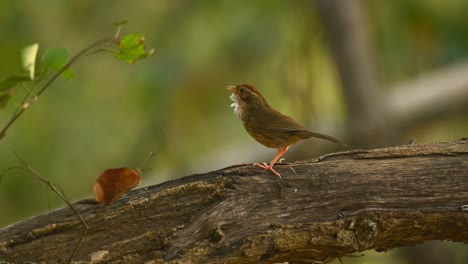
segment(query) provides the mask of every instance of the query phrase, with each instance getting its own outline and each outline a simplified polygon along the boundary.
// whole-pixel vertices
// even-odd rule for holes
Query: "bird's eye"
[[[240,87],[239,90],[240,93],[244,93],[245,92],[245,88],[244,87]]]

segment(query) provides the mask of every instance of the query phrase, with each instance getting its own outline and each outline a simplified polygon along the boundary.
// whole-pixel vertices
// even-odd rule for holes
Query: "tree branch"
[[[276,166],[284,178],[280,179],[251,165],[238,165],[205,174],[194,175],[133,191],[107,208],[87,200],[74,204],[75,209],[84,217],[89,225],[89,230],[73,261],[93,261],[137,263],[153,260],[157,263],[270,263],[287,261],[297,263],[325,262],[369,249],[384,250],[421,243],[428,240],[448,240],[468,243],[468,139],[453,142],[422,145],[409,145],[373,150],[357,150],[331,154],[312,160]],[[64,208],[18,223],[0,230],[0,260],[62,262],[70,256],[82,231],[81,223],[69,208]]]
[[[391,113],[387,111],[385,98],[382,93],[376,70],[372,44],[370,38],[365,9],[362,1],[318,0],[313,2],[323,26],[328,40],[330,51],[336,64],[336,68],[340,79],[348,114],[347,123],[348,128],[346,134],[349,138],[344,140],[352,146],[376,147],[393,145],[396,141],[396,128],[391,117]]]
[[[345,141],[352,146],[360,146],[371,147],[395,144],[403,131],[414,125],[445,114],[465,108],[468,103],[468,77],[466,73],[468,69],[468,62],[463,61],[417,77],[410,80],[392,85],[386,89],[381,89],[376,70],[372,44],[368,30],[369,24],[366,20],[365,6],[362,1],[316,0],[314,7],[316,7],[327,37],[332,55],[335,61],[339,76],[341,80],[343,91],[348,109],[348,130],[345,134],[349,136]]]
[[[388,112],[392,114],[392,118],[399,127],[404,128],[435,117],[441,117],[442,115],[454,110],[466,109],[466,105],[468,105],[468,75],[464,73],[468,72],[468,61],[465,61],[450,65],[410,80],[394,85],[387,90],[386,95]]]
[[[0,140],[5,136],[7,131],[25,111],[33,105],[39,98],[50,86],[56,79],[68,69],[81,57],[85,55],[92,50],[104,44],[109,43],[118,43],[119,39],[115,38],[106,37],[91,44],[80,51],[76,54],[58,71],[51,76],[49,80],[45,82],[45,83],[39,90],[39,91],[32,96],[21,105],[6,124],[0,132]]]

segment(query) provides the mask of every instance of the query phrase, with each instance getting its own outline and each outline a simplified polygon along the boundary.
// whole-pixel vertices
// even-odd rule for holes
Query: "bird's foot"
[[[263,165],[258,163],[255,163],[252,165],[257,166],[264,169],[264,170],[268,170],[275,174],[277,177],[281,178],[281,175],[273,169],[273,165],[269,165],[265,162],[263,162]]]

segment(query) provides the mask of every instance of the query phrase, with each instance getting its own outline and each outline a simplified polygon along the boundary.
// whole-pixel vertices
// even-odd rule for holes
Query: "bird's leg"
[[[277,160],[288,150],[289,146],[280,149],[276,155],[272,160],[269,165],[264,162],[263,165],[256,163],[252,164],[254,165],[264,169],[270,171],[280,178],[281,178],[281,175],[273,169],[273,167]]]

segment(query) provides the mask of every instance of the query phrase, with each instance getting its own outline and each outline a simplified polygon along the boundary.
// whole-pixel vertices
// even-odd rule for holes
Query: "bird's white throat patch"
[[[234,112],[236,116],[240,117],[240,110],[241,112],[240,108],[238,96],[234,93],[232,93],[230,97],[230,99],[234,102],[230,105],[234,110]]]

